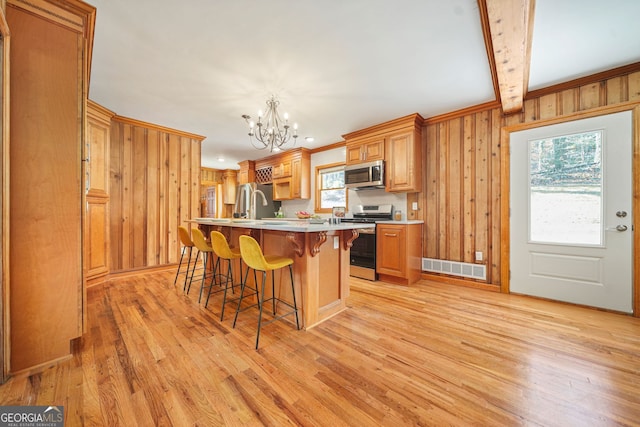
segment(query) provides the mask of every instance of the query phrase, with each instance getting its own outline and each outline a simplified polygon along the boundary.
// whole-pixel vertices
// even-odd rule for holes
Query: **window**
[[[602,185],[602,163],[603,137],[602,130],[529,141],[530,201],[530,242],[587,245],[602,245]]]
[[[324,165],[316,167],[316,186],[315,209],[315,213],[331,213],[333,207],[338,206],[347,207],[347,191],[345,186],[344,173],[344,163],[337,163],[335,164]]]

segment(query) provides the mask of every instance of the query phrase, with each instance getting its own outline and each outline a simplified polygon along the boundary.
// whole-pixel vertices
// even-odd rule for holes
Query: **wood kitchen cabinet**
[[[385,137],[376,137],[360,142],[348,143],[346,148],[347,152],[346,163],[347,165],[380,160],[384,160],[385,154]]]
[[[272,167],[272,177],[273,179],[289,177],[292,175],[292,158],[283,158],[280,163]]]
[[[111,118],[116,114],[89,100],[87,104],[87,115],[85,139],[85,158],[86,210],[86,214],[84,218],[84,229],[83,256],[85,275],[89,286],[104,280],[104,276],[109,272],[109,186],[110,160],[110,138]]]
[[[419,192],[422,188],[422,124],[424,120],[420,115],[416,113],[342,136],[346,142],[346,161],[347,165],[379,160],[385,160],[385,188],[387,192]]]
[[[7,0],[3,5],[11,35],[11,62],[4,65],[11,77],[6,83],[10,93],[10,118],[11,139],[6,141],[11,168],[7,173],[7,188],[10,199],[7,208],[10,240],[7,244],[10,275],[6,291],[10,308],[7,312],[9,331],[3,331],[3,339],[9,345],[2,357],[5,370],[9,365],[11,374],[43,369],[52,363],[71,357],[72,341],[82,335],[85,309],[85,277],[83,271],[83,237],[84,194],[91,189],[86,187],[85,135],[86,111],[92,40],[96,9],[83,1],[37,1]],[[106,171],[100,168],[97,161],[88,166],[94,168],[93,184],[101,186],[94,193],[104,193]],[[92,218],[104,220],[104,203],[90,214]],[[104,224],[94,223],[90,228],[97,234],[104,232]],[[103,150],[92,153],[97,157],[105,155]],[[10,355],[10,364],[4,359],[5,353]]]
[[[237,171],[229,169],[224,171],[223,177],[222,196],[224,204],[235,204],[236,200],[236,193],[238,181],[237,178]]]
[[[422,236],[422,223],[400,224],[380,224],[376,224],[376,270],[380,280],[398,284],[409,285],[419,280],[421,276]]]
[[[266,164],[271,164],[272,169],[273,199],[278,200],[306,199],[310,198],[310,151],[304,148],[292,149],[280,155],[275,156],[256,162],[257,166],[262,167]]]
[[[245,184],[249,183],[256,182],[255,162],[250,160],[246,160],[238,163],[241,169],[238,171],[237,178],[238,184]]]
[[[386,177],[386,191],[391,192],[420,192],[422,189],[422,165],[421,134],[418,130],[412,129],[412,130],[392,135],[386,138],[386,167],[385,171]]]
[[[296,156],[292,161],[292,199],[310,199],[310,157]]]

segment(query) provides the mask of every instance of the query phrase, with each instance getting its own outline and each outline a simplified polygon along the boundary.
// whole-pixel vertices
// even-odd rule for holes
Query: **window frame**
[[[332,169],[337,169],[341,167],[344,173],[345,162],[338,162],[329,164],[319,165],[315,167],[316,183],[315,188],[315,192],[314,213],[327,213],[331,214],[333,207],[325,208],[321,208],[321,199],[322,191],[327,191],[322,189],[322,174],[328,172]],[[348,209],[348,191],[345,185],[343,189],[345,193],[345,209],[349,210]]]

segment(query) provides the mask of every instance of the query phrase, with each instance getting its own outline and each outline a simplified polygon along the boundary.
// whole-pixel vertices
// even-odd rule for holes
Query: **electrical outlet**
[[[412,210],[418,210],[418,203],[416,202],[412,202]]]
[[[479,251],[476,251],[475,254],[475,260],[478,261],[483,261],[483,252]]]

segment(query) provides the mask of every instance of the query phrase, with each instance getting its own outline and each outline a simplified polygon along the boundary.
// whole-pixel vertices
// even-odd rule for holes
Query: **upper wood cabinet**
[[[256,182],[255,169],[255,162],[250,160],[246,160],[238,163],[240,167],[240,169],[237,176],[238,184],[245,184],[253,182]]]
[[[236,191],[238,182],[237,179],[237,174],[236,170],[229,169],[224,171],[223,178],[223,184],[222,189],[223,193],[222,195],[224,204],[235,204],[236,200]]]
[[[223,170],[220,170],[211,168],[201,167],[200,170],[201,175],[200,178],[200,182],[203,187],[205,187],[218,184],[218,183],[222,183],[223,179]]]
[[[272,178],[274,179],[288,177],[292,176],[292,159],[287,157],[286,155],[282,155],[284,157],[280,163],[272,167]]]
[[[379,160],[384,160],[385,154],[385,137],[375,137],[362,141],[358,141],[350,143],[347,143],[346,149],[347,151],[346,164],[354,164]]]
[[[388,136],[386,142],[386,191],[393,192],[420,192],[422,188],[422,166],[421,133],[419,129],[412,130]]]
[[[346,161],[347,165],[379,160],[385,160],[385,189],[389,192],[419,192],[422,188],[422,124],[424,119],[417,113],[344,135],[343,136],[346,142]]]
[[[291,160],[291,166],[292,186],[291,193],[292,199],[308,199],[310,196],[310,156],[305,159],[301,156],[297,156]]]
[[[283,153],[255,161],[255,170],[262,170],[270,167],[272,176],[273,192],[273,200],[309,199],[311,194],[310,185],[311,174],[310,161],[310,151],[305,148],[298,148],[287,151]]]

